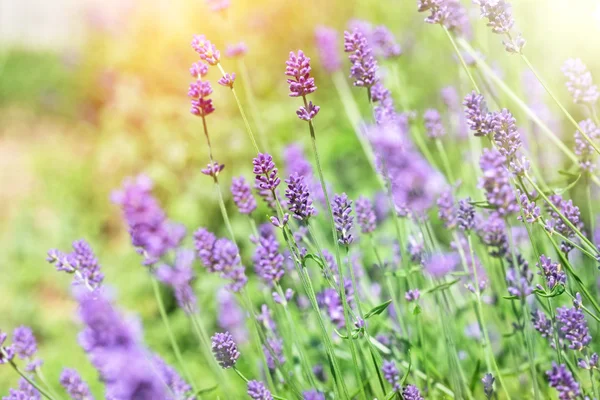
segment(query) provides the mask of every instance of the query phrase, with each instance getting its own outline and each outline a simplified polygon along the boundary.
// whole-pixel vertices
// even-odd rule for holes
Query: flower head
[[[597,166],[597,154],[592,146],[582,134],[579,130],[574,133],[575,149],[575,153],[579,159],[579,165],[584,171],[593,172]],[[593,142],[597,142],[600,137],[600,130],[590,118],[579,122],[579,126],[582,130]]]
[[[311,216],[315,214],[315,212],[307,185],[305,182],[305,177],[296,173],[294,173],[285,181],[288,186],[286,190],[285,195],[288,201],[288,207],[293,217],[301,221],[307,220]]]
[[[213,66],[218,64],[220,60],[220,52],[215,48],[217,47],[207,39],[205,35],[194,35],[191,43],[192,47],[199,55],[202,60]]]
[[[81,239],[73,242],[72,246],[73,250],[71,253],[64,253],[58,250],[53,249],[48,252],[47,261],[54,264],[58,271],[64,271],[68,273],[77,273],[73,284],[83,284],[92,289],[99,287],[103,283],[104,276],[101,271],[101,267],[90,245],[85,240]]]
[[[427,134],[429,138],[434,139],[439,138],[445,135],[445,130],[442,122],[440,113],[434,109],[427,109],[424,113],[423,117]]]
[[[475,211],[474,207],[471,203],[470,197],[465,199],[461,199],[458,203],[457,218],[459,228],[464,231],[469,231],[473,229],[475,225]]]
[[[218,81],[218,84],[227,87],[233,88],[234,83],[236,78],[236,74],[234,73],[227,73],[221,77]]]
[[[567,59],[562,68],[563,73],[567,79],[566,86],[576,104],[586,104],[592,106],[596,103],[600,94],[597,85],[594,84],[592,76],[584,63],[579,59]]]
[[[223,164],[219,164],[218,162],[214,161],[213,162],[208,164],[206,168],[202,169],[201,171],[204,175],[211,176],[215,179],[219,174],[225,167],[225,165]]]
[[[435,278],[441,278],[443,277],[455,269],[459,264],[460,260],[457,253],[451,252],[453,253],[438,253],[434,254],[426,259],[424,263],[425,271],[430,275]]]
[[[284,265],[284,257],[279,251],[279,244],[274,234],[268,234],[270,235],[260,236],[254,240],[257,240],[257,245],[253,259],[257,275],[267,284],[271,286],[280,280],[284,274],[285,270]]]
[[[447,229],[453,229],[456,225],[456,218],[457,216],[455,206],[454,198],[452,194],[452,190],[453,189],[449,188],[443,191],[437,201],[438,211],[438,217],[444,224]]]
[[[84,381],[82,379],[79,373],[74,369],[68,368],[64,368],[60,376],[60,383],[62,387],[66,390],[72,400],[93,400],[88,384]]]
[[[572,200],[565,200],[558,194],[549,195],[549,200],[574,227],[582,231],[584,225],[582,221],[579,207],[575,206]],[[548,210],[550,217],[546,222],[546,229],[551,232],[555,231],[570,239],[574,239],[577,235],[570,226],[562,219],[561,215],[548,205]],[[565,241],[561,242],[561,249],[566,255],[573,249],[573,245]]]
[[[373,43],[378,50],[384,58],[391,58],[400,56],[402,54],[402,50],[400,46],[397,42],[393,34],[387,27],[381,25],[376,27],[375,27],[372,33],[372,39]]]
[[[510,4],[504,0],[477,0],[476,3],[480,4],[481,16],[487,19],[488,21],[487,25],[492,28],[493,33],[503,34],[508,33],[514,24],[514,20],[512,16]]]
[[[333,199],[332,208],[336,228],[338,235],[338,242],[343,245],[348,245],[353,241],[352,230],[353,222],[351,214],[352,212],[352,202],[344,192],[340,195],[336,194]]]
[[[507,256],[509,267],[506,272],[506,280],[508,288],[508,291],[511,296],[515,296],[523,298],[529,296],[533,291],[532,283],[533,275],[529,268],[528,262],[519,254],[514,256],[514,262],[512,256]]]
[[[506,232],[506,225],[504,220],[498,215],[494,213],[483,223],[479,229],[479,233],[484,243],[488,248],[489,254],[495,257],[504,257],[508,250],[508,238]]]
[[[416,386],[412,385],[408,385],[403,388],[402,392],[402,396],[404,400],[424,400],[419,390]]]
[[[414,302],[418,300],[420,297],[420,293],[419,289],[410,289],[405,293],[405,297],[406,301],[410,302]]]
[[[322,65],[327,72],[332,73],[340,69],[342,64],[338,51],[337,42],[338,38],[338,34],[335,29],[323,26],[320,26],[315,29],[315,36],[316,44]]]
[[[463,104],[465,107],[465,115],[467,124],[471,130],[475,132],[475,136],[487,136],[492,130],[492,117],[488,110],[486,102],[483,96],[475,91],[473,91],[465,97]]]
[[[263,190],[274,191],[279,185],[281,181],[277,175],[278,171],[271,155],[267,154],[259,153],[258,156],[253,159],[253,172],[256,177],[255,179],[257,188]]]
[[[491,123],[493,134],[493,138],[500,153],[508,159],[512,159],[521,146],[521,138],[516,126],[516,120],[508,109],[503,109],[499,112],[492,113]]]
[[[303,394],[303,400],[326,400],[326,398],[324,394],[316,390],[312,390],[308,391],[304,391]]]
[[[479,182],[479,186],[485,190],[487,200],[490,206],[494,207],[496,213],[503,217],[519,211],[519,208],[514,191],[510,185],[510,175],[505,166],[506,161],[506,157],[497,150],[493,149],[491,150],[485,149],[480,159],[480,164],[483,174]]]
[[[399,391],[401,387],[400,384],[400,375],[397,367],[395,362],[390,360],[384,360],[383,363],[382,370],[384,377],[392,386],[394,391]]]
[[[233,44],[229,44],[226,46],[225,55],[230,58],[240,57],[246,54],[248,50],[248,48],[244,42],[240,42]]]
[[[21,359],[32,359],[35,355],[37,351],[37,342],[32,330],[32,329],[26,326],[21,326],[16,328],[13,332],[13,344],[15,352]]]
[[[537,265],[541,270],[538,274],[543,276],[547,284],[549,289],[552,290],[556,285],[560,284],[564,285],[566,282],[566,274],[561,268],[560,264],[552,262],[550,258],[542,254]]]
[[[249,397],[253,400],[273,400],[273,396],[267,388],[261,381],[252,380],[247,382],[247,393]]]
[[[314,78],[310,76],[311,69],[310,62],[310,58],[306,56],[302,50],[298,50],[297,54],[290,52],[288,60],[286,62],[286,68],[285,75],[291,77],[286,80],[289,85],[290,92],[289,97],[303,97],[314,92],[317,88],[314,82]]]
[[[13,345],[5,346],[4,345],[5,342],[7,338],[7,334],[1,331],[0,332],[0,365],[5,364],[12,360],[15,354],[14,347]]]
[[[255,198],[252,194],[250,185],[246,181],[243,177],[233,178],[231,186],[231,191],[234,202],[238,208],[240,213],[249,215],[256,209],[257,205]]]
[[[171,287],[174,291],[176,299],[178,304],[186,313],[190,314],[196,311],[196,297],[193,289],[192,284],[195,279],[195,274],[193,268],[193,263],[195,259],[194,251],[185,249],[178,249],[174,263],[172,267],[165,264],[158,267],[155,272],[156,277],[162,282]]]
[[[562,400],[573,400],[579,397],[581,393],[580,386],[576,381],[571,373],[564,364],[558,365],[553,361],[551,370],[546,372],[549,381],[549,385],[557,390],[559,399]]]
[[[220,366],[226,369],[234,366],[240,356],[240,352],[238,351],[237,346],[232,336],[228,331],[223,333],[217,333],[211,337],[212,345],[212,350],[215,357]]]
[[[202,62],[195,62],[197,63],[193,63],[189,70],[192,77],[199,79],[203,77],[207,74],[209,69],[208,65]]]
[[[344,46],[345,52],[350,53],[349,58],[352,64],[350,71],[351,73],[350,77],[354,79],[354,86],[369,88],[375,84],[377,80],[376,74],[378,67],[377,62],[373,56],[372,49],[364,33],[357,29],[352,32],[344,31]]]
[[[572,308],[562,307],[556,309],[557,313],[556,317],[560,330],[564,336],[570,343],[569,348],[580,351],[584,349],[592,340],[584,314],[577,300],[574,300],[574,305]]]
[[[356,201],[356,216],[357,222],[363,234],[367,234],[371,233],[375,230],[376,226],[376,217],[373,205],[369,199],[361,195]]]

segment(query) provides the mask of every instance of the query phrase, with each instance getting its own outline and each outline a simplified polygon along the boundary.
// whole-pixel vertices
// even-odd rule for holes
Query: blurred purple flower
[[[363,234],[369,234],[373,232],[376,228],[376,218],[372,202],[367,198],[361,195],[356,201],[356,216],[357,222]]]
[[[250,185],[246,181],[244,177],[232,178],[231,191],[233,200],[241,214],[249,215],[256,209],[257,205],[255,198],[252,194]]]
[[[279,244],[275,236],[271,234],[266,236],[260,236],[257,240],[257,246],[253,258],[256,273],[266,285],[272,286],[278,282],[283,277],[285,270],[284,265],[284,257],[279,251]]]
[[[566,274],[561,268],[560,264],[552,262],[550,258],[542,254],[539,259],[539,263],[536,265],[542,270],[537,273],[545,278],[544,279],[549,289],[552,290],[556,285],[560,284],[564,285],[566,282]]]
[[[514,191],[510,184],[510,175],[505,166],[506,162],[506,157],[497,150],[485,149],[480,159],[480,164],[483,174],[479,182],[479,187],[484,189],[488,203],[493,207],[496,213],[503,217],[518,212],[519,208]]]
[[[398,392],[401,388],[400,383],[400,374],[395,362],[390,360],[383,360],[382,371],[386,380],[392,386],[394,391]]]
[[[178,249],[175,260],[172,267],[165,264],[158,267],[155,272],[156,278],[173,289],[179,307],[189,314],[196,312],[197,308],[197,300],[192,285],[195,279],[195,274],[193,268],[193,263],[195,258],[193,250],[183,249]]]
[[[581,351],[591,342],[592,338],[589,332],[589,328],[580,304],[580,300],[576,297],[573,308],[568,308],[565,306],[557,308],[556,320],[557,320],[559,330],[570,343],[569,348],[574,350]]]
[[[596,152],[590,143],[583,136],[579,130],[574,133],[575,149],[575,153],[579,159],[579,165],[583,170],[591,173],[594,172],[597,167],[597,156]],[[600,138],[600,130],[590,118],[579,122],[579,126],[588,137],[596,144]]]
[[[445,135],[445,129],[441,120],[441,116],[437,110],[433,109],[427,109],[423,115],[425,127],[427,134],[429,138],[434,139],[439,138]]]
[[[378,68],[377,62],[373,55],[372,50],[364,33],[357,29],[352,32],[344,31],[344,48],[345,52],[350,53],[349,58],[352,64],[350,71],[350,77],[354,79],[354,86],[369,88],[375,84],[377,80],[376,76]]]
[[[221,77],[218,81],[218,84],[222,86],[229,87],[232,89],[236,78],[236,74],[234,73],[227,73]]]
[[[340,244],[348,246],[353,240],[352,232],[353,220],[351,215],[352,211],[352,202],[344,192],[341,195],[335,194],[331,205],[334,219],[335,221],[335,227],[338,234],[338,240]]]
[[[594,106],[600,95],[597,85],[594,84],[592,76],[587,67],[582,61],[581,59],[567,59],[563,65],[562,70],[563,73],[567,79],[566,86],[576,104],[584,104],[590,106]]]
[[[381,25],[374,28],[372,32],[372,39],[374,47],[380,52],[383,57],[388,58],[398,57],[402,54],[402,50],[400,46],[397,42],[392,32],[384,25]]]
[[[79,373],[74,369],[68,368],[64,368],[60,376],[60,383],[62,387],[66,390],[72,400],[93,400],[94,398],[91,394],[88,384],[84,381],[82,379]]]
[[[104,276],[101,271],[101,267],[90,245],[85,240],[81,239],[73,242],[72,246],[73,250],[71,253],[64,253],[55,249],[50,250],[48,253],[47,261],[54,264],[57,270],[76,274],[73,284],[81,284],[86,285],[92,290],[98,288],[103,282]]]
[[[225,55],[227,57],[232,58],[244,56],[247,52],[248,48],[244,42],[240,42],[233,44],[229,44],[226,46]]]
[[[448,188],[442,192],[440,196],[437,201],[438,211],[438,217],[444,224],[447,229],[452,229],[456,226],[457,220],[457,211],[456,211],[454,198],[452,192],[452,188]]]
[[[215,48],[217,47],[207,39],[205,35],[194,35],[191,43],[192,47],[198,54],[202,60],[213,66],[218,64],[220,60],[220,52]]]
[[[424,265],[425,271],[432,277],[437,279],[442,278],[452,271],[456,269],[460,262],[458,254],[454,252],[450,253],[437,253],[432,255],[425,260]]]
[[[337,42],[338,38],[338,34],[336,30],[332,28],[323,26],[320,26],[315,29],[315,39],[321,62],[326,72],[333,73],[337,71],[341,68],[342,62],[338,50],[338,46]]]

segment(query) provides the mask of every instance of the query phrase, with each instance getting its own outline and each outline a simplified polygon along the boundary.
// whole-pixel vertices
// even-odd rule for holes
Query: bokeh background
[[[84,237],[95,249],[120,306],[141,316],[149,345],[169,360],[169,346],[160,321],[147,274],[132,246],[117,207],[110,203],[110,194],[126,177],[144,172],[155,180],[156,193],[172,220],[183,222],[191,231],[201,225],[224,234],[211,180],[199,173],[208,161],[200,121],[188,112],[189,65],[197,59],[190,45],[192,34],[205,33],[222,50],[227,43],[244,41],[250,50],[244,59],[259,118],[251,121],[263,144],[280,160],[283,147],[292,142],[308,143],[307,127],[295,117],[296,101],[288,98],[284,72],[288,51],[301,48],[312,57],[318,90],[311,99],[322,107],[318,120],[318,133],[327,174],[337,191],[369,194],[376,190],[370,171],[329,76],[321,68],[314,46],[314,28],[325,24],[341,31],[355,17],[390,27],[403,47],[403,56],[382,68],[396,71],[398,78],[393,95],[399,102],[421,113],[426,107],[441,107],[440,88],[455,84],[463,96],[469,88],[442,29],[424,23],[413,0],[332,0],[322,1],[234,0],[226,15],[213,13],[205,1],[65,0],[0,0],[0,330],[9,331],[21,324],[31,325],[38,337],[48,379],[56,383],[63,366],[77,366],[91,383],[95,374],[76,342],[78,327],[68,277],[55,272],[45,259],[48,248],[67,249],[73,240]],[[580,57],[600,80],[600,58],[597,51],[600,34],[600,7],[595,0],[514,0],[513,9],[519,29],[527,40],[526,54],[560,95],[566,97],[560,67],[567,57]],[[217,111],[208,118],[216,157],[227,166],[221,177],[227,187],[233,175],[249,175],[252,150],[230,91],[216,85],[213,97]],[[477,46],[512,89],[527,99],[523,61],[504,52],[500,38],[490,33],[470,2],[464,2],[470,9]],[[169,310],[188,360],[198,358],[186,319],[170,299]],[[214,281],[203,278],[196,283],[200,301],[208,316],[214,304]],[[17,380],[12,371],[0,368],[0,396]],[[461,163],[464,149],[460,143],[448,146],[452,163]],[[240,236],[249,230],[243,221],[234,220],[234,227]],[[540,144],[549,160],[558,153],[551,145]],[[223,60],[225,68],[234,72],[240,65],[234,60]],[[558,126],[558,131],[567,143],[572,129]],[[515,109],[517,120],[528,129],[528,120]],[[357,90],[354,94],[361,108],[368,105]],[[242,101],[249,107],[247,93],[241,86]],[[93,386],[94,393],[100,398],[101,387]],[[204,366],[191,362],[196,373]]]

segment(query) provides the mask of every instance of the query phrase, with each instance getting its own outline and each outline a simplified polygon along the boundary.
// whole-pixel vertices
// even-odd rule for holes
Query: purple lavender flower
[[[458,203],[457,218],[458,223],[458,227],[462,230],[467,232],[473,229],[475,225],[475,211],[474,207],[471,203],[470,197],[465,199],[461,199]]]
[[[533,223],[537,221],[541,217],[541,213],[540,208],[536,206],[535,201],[531,201],[527,195],[519,192],[519,199],[521,206],[521,212],[523,213],[516,218],[521,221],[525,221],[528,223]]]
[[[451,253],[438,253],[434,254],[424,261],[424,265],[425,271],[430,275],[435,278],[442,278],[455,269],[459,264],[460,260],[457,253],[453,252]]]
[[[506,157],[497,150],[493,150],[485,149],[480,159],[480,164],[483,174],[479,182],[479,186],[485,190],[487,200],[490,206],[494,207],[496,213],[503,217],[519,211],[519,208],[514,191],[510,185],[510,175],[508,171],[505,167]]]
[[[217,293],[217,322],[219,327],[231,333],[237,343],[243,344],[243,343],[247,342],[248,335],[245,325],[245,314],[237,302],[235,296],[229,291],[222,287]]]
[[[275,236],[271,234],[266,236],[260,236],[257,240],[257,245],[253,259],[256,273],[267,285],[271,286],[278,282],[283,276],[285,271],[284,264],[284,257],[279,251],[279,244]]]
[[[578,366],[583,369],[589,369],[587,370],[597,369],[598,367],[599,361],[599,357],[597,353],[593,353],[589,358],[585,359],[578,359]]]
[[[252,194],[250,185],[246,181],[244,177],[232,178],[231,191],[233,200],[237,207],[240,213],[248,215],[252,213],[256,209],[257,205],[255,198]]]
[[[153,183],[148,177],[141,175],[134,179],[126,179],[121,190],[112,193],[112,201],[120,206],[125,220],[129,226],[129,230],[133,245],[145,255],[145,264],[153,264],[170,250],[178,246],[185,235],[185,228],[168,220],[164,212],[152,194]]]
[[[199,55],[201,59],[211,65],[217,65],[220,61],[220,52],[216,48],[216,46],[206,39],[205,35],[194,35],[191,43],[192,47]]]
[[[308,220],[315,212],[307,185],[304,181],[305,177],[297,173],[294,173],[285,181],[288,186],[286,190],[285,195],[288,200],[288,207],[293,217],[301,221]]]
[[[314,92],[317,88],[314,83],[314,78],[310,76],[311,69],[310,64],[310,58],[305,55],[302,50],[298,50],[297,54],[290,52],[288,60],[286,63],[286,68],[285,75],[290,77],[287,81],[290,90],[289,97],[304,97],[309,94]]]
[[[244,56],[247,52],[248,48],[244,42],[240,42],[233,44],[229,44],[226,46],[225,55],[226,57],[233,58],[240,57]]]
[[[40,400],[41,396],[39,392],[30,384],[24,379],[20,377],[18,389],[9,389],[9,395],[3,398],[3,400]]]
[[[1,331],[0,332],[0,365],[5,364],[12,360],[14,356],[14,345],[4,346],[4,342],[5,342],[7,338],[7,334]]]
[[[494,390],[493,385],[495,380],[494,376],[490,373],[486,373],[482,379],[481,381],[482,381],[484,388],[484,393],[487,399],[487,400],[491,400]]]
[[[312,370],[314,375],[319,381],[324,382],[327,380],[323,366],[320,364],[316,364],[318,365],[313,366]]]
[[[220,366],[225,369],[234,367],[241,353],[238,351],[237,346],[232,336],[228,331],[223,333],[217,333],[213,335],[211,339],[212,343],[212,350],[215,357]]]
[[[506,279],[509,295],[523,298],[529,296],[533,291],[532,283],[533,275],[529,268],[528,262],[523,258],[521,254],[516,254],[514,257],[514,261],[512,256],[507,256],[509,267],[506,272]],[[514,262],[516,260],[516,266]]]
[[[323,26],[320,26],[315,29],[315,39],[321,62],[326,72],[333,73],[337,71],[341,68],[342,62],[340,56],[337,51],[337,45],[338,35],[335,29]]]
[[[273,396],[267,388],[262,382],[254,380],[250,380],[247,385],[247,393],[252,400],[273,400]]]
[[[263,345],[263,351],[266,359],[267,365],[270,370],[275,370],[277,366],[284,364],[286,360],[283,354],[283,340],[277,336],[272,338],[268,338],[265,345]]]
[[[69,368],[65,368],[62,372],[60,378],[60,383],[62,387],[66,390],[72,400],[93,400],[94,398],[91,394],[88,384],[84,381],[82,379],[79,373],[74,369]]]
[[[467,122],[467,124],[471,130],[475,132],[475,136],[487,136],[492,130],[492,126],[491,115],[488,110],[486,102],[483,96],[475,91],[473,91],[465,97],[463,104],[465,107],[465,115]]]
[[[589,333],[589,329],[583,312],[580,307],[578,300],[574,300],[574,305],[572,308],[562,307],[556,309],[557,313],[556,318],[558,323],[559,329],[567,340],[570,342],[569,348],[574,350],[581,351],[591,342],[592,338]]]
[[[452,193],[452,189],[448,188],[447,190],[443,191],[437,201],[438,211],[438,217],[444,224],[447,229],[453,229],[456,225],[457,220],[456,219],[457,216],[455,206],[454,199]]]
[[[487,19],[488,21],[487,25],[491,28],[494,33],[503,34],[509,33],[514,24],[514,20],[511,13],[510,4],[504,0],[477,0],[476,3],[480,5],[481,12],[481,16]]]
[[[304,391],[303,394],[303,400],[326,400],[326,398],[324,394],[316,390],[312,390],[308,391]]]
[[[158,355],[153,355],[152,360],[159,372],[164,382],[174,396],[175,399],[197,400],[196,399],[192,392],[192,388],[178,373],[173,367],[169,365]]]
[[[48,253],[47,261],[54,264],[57,270],[76,274],[74,284],[82,284],[86,285],[92,289],[99,287],[102,283],[104,276],[101,272],[101,267],[90,245],[85,240],[81,239],[73,242],[72,246],[73,252],[67,254],[55,249],[50,250]]]
[[[396,39],[391,31],[386,27],[381,25],[376,27],[375,27],[372,33],[372,40],[374,45],[384,58],[391,58],[400,56],[402,54],[402,50],[400,46],[396,41]]]
[[[352,202],[344,192],[340,195],[336,194],[333,199],[332,206],[332,210],[335,222],[335,227],[338,234],[338,240],[340,244],[348,246],[353,241],[352,230],[353,222],[351,214],[352,212]]]
[[[413,302],[417,301],[420,297],[420,291],[417,289],[409,289],[405,294],[405,298],[407,302]]]
[[[213,100],[207,97],[212,93],[212,89],[210,82],[198,80],[190,84],[188,91],[188,95],[191,99],[191,107],[190,111],[192,114],[203,118],[215,111],[212,101]]]
[[[357,29],[352,32],[344,31],[344,48],[345,52],[350,53],[349,58],[352,64],[350,71],[351,73],[350,77],[354,79],[354,86],[370,88],[376,83],[377,79],[376,75],[378,67],[377,62],[373,55],[372,50],[364,33]]]
[[[317,303],[321,309],[325,309],[332,323],[339,329],[343,328],[345,325],[344,310],[339,293],[333,288],[325,288],[324,290],[317,294]],[[352,308],[354,294],[353,291],[351,279],[345,279],[344,284],[345,295],[348,306]]]
[[[479,230],[480,235],[482,240],[488,247],[489,254],[495,257],[504,257],[508,250],[508,238],[506,232],[506,225],[504,220],[498,215],[494,213],[483,223]]]
[[[361,195],[356,201],[356,216],[357,222],[363,234],[370,234],[375,230],[376,226],[376,218],[372,202],[367,198]]]
[[[562,68],[563,73],[567,79],[566,85],[568,90],[573,97],[573,101],[577,104],[584,104],[592,107],[597,101],[600,94],[598,91],[598,87],[593,83],[593,79],[591,74],[584,63],[579,59],[567,59]]]
[[[441,137],[445,135],[445,130],[442,122],[440,113],[435,109],[427,109],[423,115],[425,127],[428,137],[432,139],[436,139]]]
[[[581,392],[579,384],[575,381],[574,377],[564,364],[558,365],[553,361],[551,370],[546,372],[549,381],[549,385],[557,390],[559,399],[562,400],[574,400],[580,396]]]
[[[531,319],[534,329],[540,333],[543,338],[547,339],[550,343],[551,347],[555,347],[552,322],[546,315],[546,314],[538,309],[532,315],[532,319]]]
[[[296,113],[300,120],[308,121],[312,120],[318,113],[320,109],[320,107],[316,105],[313,104],[310,100],[306,106],[301,106],[296,112]]]
[[[388,360],[383,360],[382,370],[384,377],[392,386],[394,391],[400,391],[401,388],[400,383],[400,375],[397,367],[394,361]]]
[[[572,200],[565,200],[558,194],[554,194],[548,197],[551,202],[571,224],[579,230],[583,229],[584,225],[581,219],[580,211],[578,207],[574,205]],[[570,239],[575,239],[576,233],[570,228],[556,211],[554,211],[548,204],[548,210],[550,217],[546,222],[546,228],[550,233],[555,231]],[[561,242],[561,249],[566,255],[573,249],[573,245],[565,241]]]
[[[566,274],[561,268],[560,264],[552,262],[550,258],[542,254],[537,265],[541,270],[538,274],[543,276],[547,284],[549,289],[552,290],[556,285],[560,284],[564,285],[566,282]]]
[[[253,172],[256,176],[255,180],[257,189],[272,192],[278,187],[281,181],[277,175],[278,171],[271,155],[260,153],[253,160]]]
[[[225,165],[223,164],[219,164],[218,162],[214,161],[213,162],[208,164],[206,168],[202,169],[201,170],[201,171],[204,175],[211,176],[215,179],[225,167]]]
[[[500,153],[508,159],[512,159],[521,146],[521,138],[516,126],[516,120],[507,108],[506,108],[492,114],[492,122],[491,122],[493,134],[493,138]]]
[[[195,294],[193,289],[192,284],[195,279],[195,274],[193,268],[193,263],[195,258],[193,250],[179,249],[177,252],[173,267],[164,264],[158,267],[155,272],[157,279],[171,287],[175,294],[179,307],[183,309],[187,314],[193,314],[197,309],[197,303]]]
[[[229,87],[233,90],[234,83],[236,78],[236,74],[234,73],[227,73],[221,77],[218,81],[218,84],[222,86]]]
[[[197,63],[193,63],[189,70],[192,77],[199,79],[203,78],[207,74],[209,69],[208,65],[202,62],[195,62]]]
[[[37,351],[37,342],[35,337],[31,328],[26,326],[21,326],[14,329],[13,334],[13,345],[15,353],[22,359],[26,360],[30,360],[34,357]]]
[[[408,385],[403,388],[402,393],[402,398],[405,400],[424,400],[419,390],[416,386],[412,385]]]
[[[579,159],[579,166],[585,171],[592,172],[597,168],[596,152],[590,143],[585,139],[580,131],[576,131],[574,135],[575,147],[575,153]],[[598,141],[600,138],[600,130],[590,118],[579,122],[579,126],[588,137],[594,142]]]

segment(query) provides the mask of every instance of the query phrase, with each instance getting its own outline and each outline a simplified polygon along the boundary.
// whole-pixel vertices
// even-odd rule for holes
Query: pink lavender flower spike
[[[555,388],[558,393],[559,400],[573,400],[580,397],[581,393],[580,385],[574,378],[572,374],[564,364],[557,364],[552,361],[552,368],[546,372],[549,382],[550,387]]]
[[[245,55],[248,51],[248,49],[247,45],[243,42],[237,42],[239,43],[232,44],[228,44],[226,47],[225,53],[226,57],[233,58],[241,57]]]
[[[596,103],[600,94],[597,85],[594,84],[592,76],[586,65],[582,61],[581,59],[567,59],[563,65],[562,70],[563,73],[567,79],[566,86],[573,99],[576,104],[582,104],[592,106]]]
[[[377,75],[378,65],[373,55],[372,49],[364,33],[356,29],[352,32],[344,31],[344,48],[345,52],[349,53],[349,59],[352,64],[350,71],[350,77],[354,79],[354,86],[370,88],[377,82]]]
[[[216,178],[219,174],[225,167],[225,165],[223,164],[219,164],[218,162],[214,161],[213,162],[208,164],[206,168],[202,169],[201,171],[204,175],[211,176],[216,179]]]
[[[232,180],[231,189],[232,197],[240,213],[248,215],[252,213],[256,209],[257,205],[255,198],[252,194],[250,185],[246,181],[243,177],[239,177]]]
[[[320,26],[315,29],[315,36],[316,44],[321,62],[325,71],[331,74],[337,71],[341,68],[342,64],[341,58],[338,52],[338,34],[335,29],[323,26]]]
[[[338,240],[340,244],[347,246],[352,243],[353,239],[352,232],[353,222],[351,214],[352,212],[352,202],[344,192],[341,195],[337,194],[333,196],[332,207],[333,215],[335,223],[335,227],[338,234]]]
[[[314,92],[317,88],[314,83],[314,79],[310,75],[311,69],[310,62],[310,58],[306,56],[302,50],[298,50],[297,54],[293,52],[290,52],[288,60],[286,62],[286,68],[285,75],[291,77],[287,79],[290,91],[289,96],[292,97],[304,97],[309,94]]]
[[[84,381],[82,379],[79,373],[74,369],[68,368],[64,368],[60,376],[60,383],[62,387],[66,390],[72,400],[94,400],[94,398],[91,394],[88,384]]]
[[[232,90],[236,78],[236,74],[234,73],[227,73],[221,77],[218,81],[218,84],[226,87],[230,87]]]
[[[212,87],[208,81],[201,81],[199,80],[190,84],[188,92],[188,96],[191,97],[191,108],[190,112],[196,116],[205,117],[215,111],[212,100],[207,97],[212,93]]]
[[[273,397],[271,393],[263,383],[259,381],[254,380],[250,380],[247,384],[247,393],[249,397],[253,400],[273,400]]]
[[[212,345],[212,350],[216,360],[222,368],[226,369],[234,367],[240,355],[236,344],[232,336],[228,331],[223,333],[217,333],[211,337]]]
[[[217,47],[207,39],[205,35],[194,35],[191,44],[193,49],[197,52],[201,59],[211,65],[217,65],[220,61],[220,52],[215,48]]]

